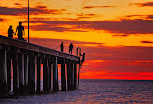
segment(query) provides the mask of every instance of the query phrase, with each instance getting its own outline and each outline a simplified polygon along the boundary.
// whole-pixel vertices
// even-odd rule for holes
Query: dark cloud
[[[148,14],[147,19],[153,19],[153,15],[149,15]]]
[[[75,19],[79,20],[82,19],[86,19],[93,18],[99,16],[96,14],[87,14],[81,13],[76,15],[79,16]]]
[[[153,20],[151,19],[153,19],[153,15],[127,15],[121,18],[126,18],[127,20],[127,18],[129,19],[134,18],[147,20],[146,19],[148,20],[149,19]]]
[[[67,11],[64,9],[47,9],[47,7],[45,6],[39,6],[31,8],[30,9],[30,13],[31,15],[46,14],[59,14],[63,11]],[[14,8],[4,7],[0,6],[0,15],[12,15],[16,16],[17,15],[27,15],[27,12],[28,8],[26,7],[18,8]]]
[[[78,29],[66,27],[55,25],[50,25],[44,24],[46,25],[38,25],[30,26],[30,30],[31,29],[35,31],[49,31],[62,32],[66,32],[64,31],[71,32],[88,32],[84,30],[79,29],[81,30]],[[26,26],[26,28],[27,28],[27,27]]]
[[[16,3],[15,4],[15,5],[19,5],[18,6],[22,4]]]
[[[121,34],[113,35],[113,37],[126,37],[130,35],[128,34],[123,34],[125,33]]]
[[[153,43],[153,41],[141,41],[141,43]]]
[[[83,9],[87,9],[98,8],[106,8],[117,7],[115,6],[87,6],[83,7]]]
[[[0,18],[0,22],[4,21],[5,20]]]
[[[153,7],[153,2],[149,2],[145,3],[133,3],[128,5],[135,5],[141,7],[147,7],[145,6],[149,7]]]
[[[153,34],[153,20],[129,20],[113,21],[39,21],[35,20],[37,21],[31,21],[31,23],[40,23],[43,25],[37,25],[31,26],[31,29],[33,29],[37,31],[39,30],[42,31],[62,31],[60,32],[67,31],[75,31],[73,30],[80,32],[80,30],[85,31],[96,30],[104,30],[112,33],[116,33],[131,34]],[[67,27],[69,25],[71,25],[71,27]],[[66,27],[64,27],[65,25]]]

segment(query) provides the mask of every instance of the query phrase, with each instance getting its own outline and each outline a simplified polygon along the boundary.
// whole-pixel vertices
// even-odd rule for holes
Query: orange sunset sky
[[[81,73],[81,79],[117,79],[140,80],[153,80],[153,0],[30,0],[30,42],[36,44],[58,50],[60,50],[59,46],[62,40],[65,43],[64,52],[68,52],[68,46],[72,41],[74,45],[74,50],[73,54],[76,54],[76,48],[81,46],[82,52],[86,52],[86,60],[82,68]],[[0,0],[0,35],[7,36],[7,32],[9,25],[13,25],[14,32],[20,20],[25,28],[25,38],[27,38],[27,0]]]

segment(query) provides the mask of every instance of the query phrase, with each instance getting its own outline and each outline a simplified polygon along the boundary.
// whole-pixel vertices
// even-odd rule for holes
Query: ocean
[[[56,104],[65,104],[63,103],[70,104],[142,104],[144,103],[149,104],[153,104],[153,81],[139,81],[131,80],[133,81],[127,80],[97,80],[89,79],[87,80],[80,80],[80,83],[79,90],[71,91],[60,92],[48,94],[38,95],[22,96],[18,98],[4,99],[0,99],[0,104]]]

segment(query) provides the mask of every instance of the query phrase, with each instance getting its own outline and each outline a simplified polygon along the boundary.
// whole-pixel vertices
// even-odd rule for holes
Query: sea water
[[[55,104],[53,103],[60,104],[64,104],[62,103],[71,104],[129,104],[139,104],[144,103],[149,104],[153,104],[153,81],[139,81],[119,80],[97,80],[89,79],[87,80],[80,80],[80,85],[79,90],[71,91],[60,92],[48,94],[38,95],[22,96],[18,98],[10,99],[0,99],[0,103],[3,104]]]

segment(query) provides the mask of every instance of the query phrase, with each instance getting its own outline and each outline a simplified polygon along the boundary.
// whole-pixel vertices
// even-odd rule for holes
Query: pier
[[[59,91],[60,88],[62,90],[60,91],[73,90],[77,89],[79,80],[77,78],[78,74],[77,74],[80,62],[80,57],[61,52],[51,49],[22,41],[21,41],[17,39],[13,39],[3,36],[0,35],[0,95],[9,95],[9,91],[10,93],[12,86],[13,88],[13,95],[19,95],[34,94],[42,92],[55,92]],[[58,69],[59,63],[61,67],[61,86],[59,86],[59,82]],[[43,80],[43,86],[41,86],[41,80]],[[13,77],[11,77],[11,73],[13,73]],[[13,80],[13,83],[11,83],[11,80]],[[41,90],[41,87],[43,87],[43,90]],[[43,74],[43,78],[41,78],[42,76]],[[43,71],[40,70],[43,69]]]

